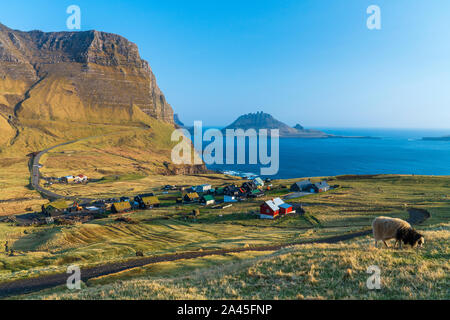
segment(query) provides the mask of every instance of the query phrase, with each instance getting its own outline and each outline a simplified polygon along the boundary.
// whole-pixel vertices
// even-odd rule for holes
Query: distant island
[[[375,139],[372,137],[360,137],[340,136],[326,133],[318,130],[306,129],[298,123],[293,128],[284,123],[276,119],[271,114],[261,112],[260,112],[246,114],[241,116],[231,124],[222,130],[224,132],[228,129],[242,129],[244,130],[253,129],[257,130],[262,129],[279,129],[279,136],[285,138],[313,138],[317,139],[330,138],[354,138]],[[269,130],[268,134],[270,134]]]
[[[426,137],[422,138],[422,140],[429,141],[450,141],[450,135],[446,136],[440,137]]]

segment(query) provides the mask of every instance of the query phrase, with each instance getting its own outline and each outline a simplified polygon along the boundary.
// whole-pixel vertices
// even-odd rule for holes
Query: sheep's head
[[[410,229],[403,237],[403,241],[405,245],[408,244],[412,246],[413,247],[422,247],[425,241],[423,235],[422,235],[415,230],[414,229]]]

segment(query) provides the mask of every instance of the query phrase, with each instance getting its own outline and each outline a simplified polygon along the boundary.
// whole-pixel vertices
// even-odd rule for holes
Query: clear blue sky
[[[450,0],[340,0],[220,0],[198,1],[193,0],[115,1],[110,0],[34,1],[15,0],[10,2],[3,1],[0,12],[0,22],[14,29],[28,30],[59,31],[66,30],[66,8],[72,4],[80,5],[82,12],[82,30],[94,29],[122,35],[139,45],[142,57],[150,62],[159,84],[169,102],[185,123],[190,125],[195,120],[203,120],[206,125],[225,125],[244,113],[262,110],[291,125],[298,122],[308,127],[450,128]],[[366,26],[366,8],[373,3],[381,7],[382,29],[369,31]]]

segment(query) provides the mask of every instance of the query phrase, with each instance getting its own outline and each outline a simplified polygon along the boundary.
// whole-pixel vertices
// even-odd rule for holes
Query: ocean
[[[341,175],[348,174],[405,174],[428,175],[450,175],[450,141],[422,141],[421,137],[438,137],[450,134],[450,130],[423,130],[361,129],[314,128],[331,134],[347,136],[372,136],[380,139],[353,139],[349,138],[343,139],[316,139],[280,138],[279,146],[279,170],[274,176],[266,176],[274,179],[281,178],[292,178]],[[209,169],[219,171],[233,171],[238,174],[249,173],[260,175],[260,165],[237,165],[213,164],[208,166]]]

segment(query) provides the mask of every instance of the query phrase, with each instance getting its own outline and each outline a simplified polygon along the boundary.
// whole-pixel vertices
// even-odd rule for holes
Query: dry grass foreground
[[[449,246],[450,234],[450,223],[445,223],[423,231],[428,241],[422,250],[410,249],[403,250],[374,248],[372,238],[368,237],[346,243],[306,245],[298,246],[265,255],[236,259],[209,268],[195,269],[201,259],[181,261],[176,264],[164,263],[145,269],[146,275],[130,280],[120,280],[107,284],[101,284],[100,280],[89,282],[76,292],[70,292],[65,288],[58,288],[23,297],[27,299],[448,299],[450,295],[450,250]],[[373,264],[381,269],[381,290],[369,290],[366,285],[368,277],[367,268]]]

